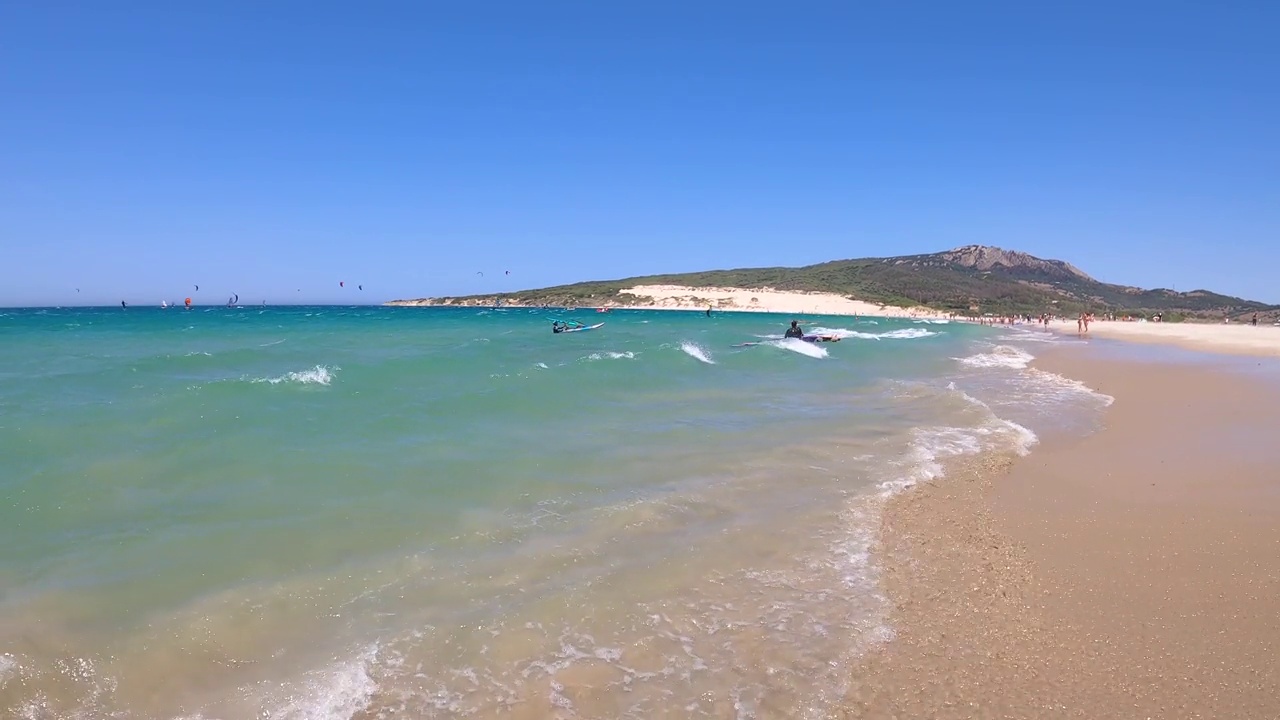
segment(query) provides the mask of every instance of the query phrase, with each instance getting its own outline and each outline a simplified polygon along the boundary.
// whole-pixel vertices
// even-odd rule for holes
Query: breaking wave
[[[708,364],[715,364],[715,362],[709,355],[705,349],[696,343],[686,341],[681,343],[680,348],[685,353],[701,362]]]
[[[253,383],[266,383],[274,385],[285,383],[294,383],[308,385],[321,385],[326,386],[330,385],[338,368],[319,365],[313,368],[297,372],[290,372],[278,377],[254,379]]]

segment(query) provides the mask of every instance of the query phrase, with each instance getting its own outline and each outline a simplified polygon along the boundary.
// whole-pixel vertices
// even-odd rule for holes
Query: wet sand
[[[1044,444],[1026,458],[985,458],[892,500],[884,516],[880,559],[899,637],[866,659],[853,676],[844,718],[1280,718],[1280,442],[1280,389],[1261,380],[1211,367],[1149,364],[1101,359],[1088,347],[1062,349],[1035,362],[1038,367],[1078,379],[1116,398],[1102,431],[1087,438]]]

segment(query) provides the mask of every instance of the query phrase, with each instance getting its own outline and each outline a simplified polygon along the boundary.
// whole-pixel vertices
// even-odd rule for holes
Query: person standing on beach
[[[1251,325],[1255,327],[1258,325],[1258,313],[1255,312],[1252,317],[1251,321]]]

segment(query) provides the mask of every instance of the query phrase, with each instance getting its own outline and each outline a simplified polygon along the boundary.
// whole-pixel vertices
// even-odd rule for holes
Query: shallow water
[[[840,343],[815,345],[780,339],[789,316],[616,311],[594,332],[552,335],[546,313],[532,309],[300,308],[6,310],[0,318],[0,528],[0,710],[20,718],[123,718],[590,717],[825,717],[840,698],[851,659],[892,635],[868,556],[884,494],[942,474],[947,458],[987,451],[1026,451],[1046,432],[1088,432],[1109,400],[1070,380],[1026,367],[1040,337],[954,323],[808,317],[805,329],[842,336]]]

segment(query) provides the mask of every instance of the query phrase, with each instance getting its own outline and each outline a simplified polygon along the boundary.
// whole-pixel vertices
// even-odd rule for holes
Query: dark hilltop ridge
[[[883,258],[848,259],[795,268],[781,267],[722,270],[597,281],[499,294],[392,301],[391,305],[432,306],[472,306],[625,307],[645,304],[645,298],[619,292],[639,285],[668,285],[830,293],[887,306],[924,307],[964,315],[1041,313],[1074,314],[1082,311],[1136,315],[1162,313],[1166,320],[1244,318],[1257,312],[1269,318],[1280,314],[1280,307],[1203,290],[1182,292],[1166,289],[1146,289],[1100,282],[1069,263],[995,247],[972,245],[937,253]]]

